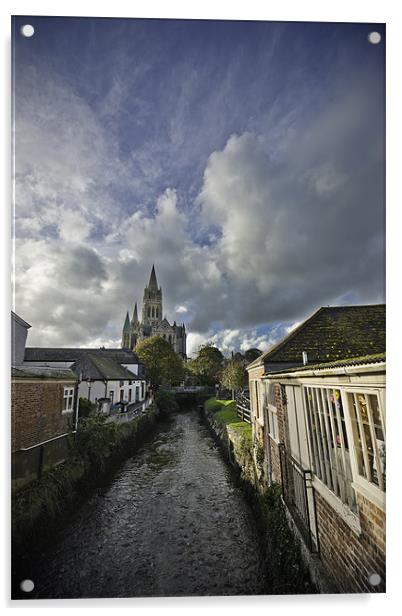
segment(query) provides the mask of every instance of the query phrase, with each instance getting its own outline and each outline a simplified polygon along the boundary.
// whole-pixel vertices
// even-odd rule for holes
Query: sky
[[[14,291],[16,312],[32,325],[27,342],[32,346],[119,346],[125,314],[141,301],[153,262],[162,288],[166,318],[186,323],[189,355],[195,354],[200,344],[211,342],[227,353],[254,347],[265,350],[321,306],[384,302],[385,296],[385,217],[384,88],[385,30],[382,24],[355,24],[19,17],[13,21],[14,165]],[[31,38],[22,37],[20,27],[29,22],[36,30]],[[367,38],[372,30],[381,33],[382,41],[374,46]]]

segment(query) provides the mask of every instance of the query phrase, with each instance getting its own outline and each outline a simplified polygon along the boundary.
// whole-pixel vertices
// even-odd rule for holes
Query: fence
[[[316,513],[314,493],[312,485],[312,475],[310,470],[303,469],[297,461],[287,453],[284,445],[280,443],[279,448],[283,498],[291,514],[293,519],[301,534],[305,543],[311,552],[319,553],[319,545],[316,518]]]
[[[251,420],[250,399],[243,394],[239,392],[236,397],[236,403],[237,415],[245,422],[251,424]]]

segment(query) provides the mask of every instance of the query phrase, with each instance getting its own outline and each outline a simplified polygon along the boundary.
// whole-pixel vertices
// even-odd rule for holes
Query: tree
[[[218,348],[211,345],[205,345],[200,347],[197,358],[188,362],[188,368],[194,375],[198,384],[210,386],[214,385],[219,381],[224,360],[223,354],[221,352]]]
[[[262,353],[263,352],[256,348],[252,348],[245,351],[244,356],[247,364],[251,363],[252,362],[258,358]]]
[[[140,341],[134,349],[139,358],[145,364],[147,371],[147,375],[155,392],[162,384],[175,385],[179,385],[183,379],[184,372],[183,367],[183,362],[179,355],[176,354],[169,342],[159,336],[153,336]]]
[[[237,359],[232,359],[227,362],[222,372],[220,382],[224,388],[232,390],[232,397],[234,400],[234,394],[235,390],[243,389],[247,383],[247,373],[244,366],[243,362]]]

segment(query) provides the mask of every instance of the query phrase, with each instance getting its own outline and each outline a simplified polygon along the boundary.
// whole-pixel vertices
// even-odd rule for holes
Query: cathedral
[[[158,286],[154,265],[152,269],[148,285],[144,290],[141,322],[138,318],[137,303],[135,303],[131,322],[127,311],[122,333],[122,348],[126,348],[133,349],[139,341],[151,336],[160,336],[169,342],[175,351],[184,359],[186,359],[186,337],[185,324],[177,325],[175,320],[172,326],[163,315],[162,306],[162,288]]]

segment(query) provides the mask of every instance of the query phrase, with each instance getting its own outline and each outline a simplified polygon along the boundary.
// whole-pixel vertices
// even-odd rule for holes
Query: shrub
[[[96,406],[95,404],[90,402],[87,398],[81,397],[79,399],[79,410],[78,414],[79,418],[86,418],[88,417],[96,411]]]
[[[158,390],[155,396],[155,401],[157,406],[160,411],[165,413],[168,412],[173,412],[178,411],[179,407],[174,393],[166,390]]]

